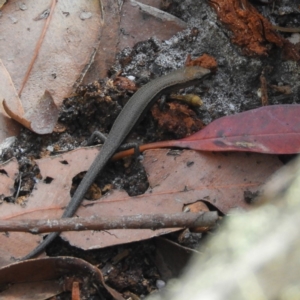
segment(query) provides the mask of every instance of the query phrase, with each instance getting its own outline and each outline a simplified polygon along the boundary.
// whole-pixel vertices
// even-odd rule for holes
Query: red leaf
[[[175,141],[169,141],[167,146],[174,146],[182,148],[188,148],[196,150],[209,151],[244,151],[265,153],[272,154],[290,154],[300,152],[300,105],[273,105],[251,110],[234,115],[220,118],[213,122],[203,129],[195,134],[183,139]]]

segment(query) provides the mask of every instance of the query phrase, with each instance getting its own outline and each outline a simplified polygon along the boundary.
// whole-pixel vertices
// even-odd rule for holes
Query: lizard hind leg
[[[128,143],[121,145],[118,149],[118,151],[128,150],[129,149],[134,148],[134,155],[136,159],[137,159],[140,154],[139,148],[139,144],[134,142],[130,142],[132,143]],[[94,142],[96,138],[100,140],[103,144],[105,142],[107,138],[104,134],[99,131],[94,131],[88,140],[87,143],[88,146],[91,146]]]
[[[123,150],[121,151],[126,150],[133,148],[134,150],[134,155],[136,159],[138,158],[140,154],[139,145],[139,144],[135,142],[130,142],[132,143],[128,143],[121,145],[118,149],[118,151]]]

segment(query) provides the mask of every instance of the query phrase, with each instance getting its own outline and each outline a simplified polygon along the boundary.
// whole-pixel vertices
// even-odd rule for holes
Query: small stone
[[[159,289],[163,289],[161,288],[165,287],[166,283],[162,280],[158,279],[156,282],[156,287]]]

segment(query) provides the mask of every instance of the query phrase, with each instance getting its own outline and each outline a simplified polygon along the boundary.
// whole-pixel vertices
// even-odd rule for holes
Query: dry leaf
[[[122,35],[119,45],[119,50],[122,50],[126,47],[133,47],[138,42],[150,38],[154,36],[162,40],[168,39],[179,31],[183,30],[187,27],[186,23],[180,19],[155,7],[138,2],[138,1],[131,0],[129,1],[125,1],[122,8],[122,16],[121,21]]]
[[[186,204],[201,200],[211,203],[224,213],[233,208],[240,207],[247,209],[248,205],[245,201],[245,192],[255,195],[259,188],[273,172],[277,170],[281,165],[277,157],[258,154],[239,153],[221,154],[200,153],[193,151],[184,151],[175,156],[168,155],[168,150],[147,151],[143,163],[149,176],[150,189],[144,194],[136,197],[130,197],[123,191],[116,191],[95,201],[85,201],[75,214],[82,217],[94,215],[124,215],[158,213],[171,213],[182,212]],[[3,203],[0,213],[1,219],[38,219],[57,218],[61,216],[64,208],[70,199],[70,190],[73,177],[79,173],[88,169],[99,151],[94,148],[76,150],[59,156],[42,159],[36,161],[43,179],[37,183],[24,208],[10,203]],[[176,230],[177,229],[164,229],[155,231],[147,230],[112,230],[108,232],[73,232],[63,233],[62,237],[68,239],[72,245],[86,249],[98,248],[135,241],[148,238]],[[35,247],[39,237],[30,234],[20,233],[10,233],[9,236],[0,236],[0,254],[2,266],[10,262],[11,256],[22,257]]]
[[[35,259],[16,263],[0,269],[0,284],[2,288],[0,295],[0,299],[37,299],[37,300],[49,298],[68,289],[70,284],[67,279],[72,282],[75,278],[80,280],[84,289],[87,290],[92,287],[104,287],[113,298],[119,300],[124,300],[121,294],[117,292],[105,284],[103,276],[100,270],[87,262],[81,259],[70,257],[57,257],[55,258]]]
[[[16,159],[14,158],[13,158],[0,166],[0,199],[3,200],[5,196],[6,197],[11,196],[14,192],[14,183],[18,175],[19,171],[19,165]]]
[[[140,146],[140,152],[150,149],[178,147],[204,151],[231,151],[254,152],[272,154],[292,154],[299,153],[300,145],[300,124],[299,120],[300,104],[291,104],[289,105],[275,105],[263,107],[219,118],[209,124],[203,129],[189,136],[182,139],[157,142]],[[134,152],[131,149],[115,154],[113,159],[119,159]]]
[[[160,274],[162,275],[162,279],[166,281],[172,278],[177,277],[181,274],[183,270],[186,266],[192,255],[193,254],[199,254],[199,252],[195,250],[185,247],[177,243],[165,238],[157,237],[159,238],[155,238],[156,251],[156,255],[155,259],[156,261],[156,265],[159,270]]]
[[[14,118],[30,129],[42,134],[51,132],[57,120],[57,113],[54,103],[58,105],[63,99],[72,94],[74,82],[80,82],[86,71],[85,68],[90,60],[94,50],[98,45],[99,36],[101,28],[101,13],[98,1],[87,2],[83,1],[57,1],[51,21],[27,82],[22,92],[20,99],[4,95],[6,87],[0,84],[0,94],[5,100],[6,111]],[[27,70],[35,51],[35,47],[39,40],[45,21],[41,16],[46,14],[50,4],[43,1],[26,1],[26,9],[18,8],[19,0],[11,0],[2,8],[1,31],[1,38],[6,42],[0,43],[0,56],[12,79],[15,90],[20,91]]]

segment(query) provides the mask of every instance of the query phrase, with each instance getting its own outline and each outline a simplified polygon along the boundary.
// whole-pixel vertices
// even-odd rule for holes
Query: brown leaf
[[[158,213],[171,213],[182,212],[185,204],[196,202],[201,199],[212,204],[225,214],[229,210],[237,207],[248,208],[249,205],[245,202],[245,193],[254,195],[269,176],[282,165],[276,157],[257,154],[233,153],[229,154],[220,154],[200,153],[193,151],[184,151],[174,156],[168,155],[168,150],[147,151],[143,162],[149,177],[150,188],[145,194],[135,197],[130,197],[123,191],[116,191],[95,201],[85,201],[75,214],[84,217],[94,215],[124,215]],[[70,190],[73,177],[79,173],[88,169],[99,151],[94,148],[76,150],[59,156],[42,159],[36,161],[43,179],[37,183],[25,207],[3,202],[0,214],[1,219],[38,219],[57,218],[61,216],[64,208],[70,200]],[[154,231],[150,230],[112,230],[108,232],[70,232],[61,234],[73,245],[87,249],[98,248],[135,241],[148,238],[176,230],[176,229]],[[35,247],[38,237],[27,234],[10,233],[9,236],[0,236],[0,249],[1,265],[7,264],[12,257],[22,257]]]
[[[58,110],[55,104],[51,95],[47,90],[44,94],[39,100],[34,108],[27,111],[26,114],[17,114],[10,108],[8,103],[4,100],[3,105],[5,112],[13,119],[17,121],[24,126],[29,129],[39,134],[47,134],[52,132],[56,124],[58,117]]]
[[[14,183],[18,175],[19,169],[19,165],[16,159],[14,158],[13,158],[0,166],[0,197],[1,201],[5,197],[11,196],[14,192]]]
[[[10,77],[0,58],[0,143],[6,138],[10,136],[18,134],[19,130],[19,126],[16,126],[16,123],[8,116],[3,107],[3,99],[13,99],[10,105],[14,105],[13,111],[17,111],[17,114],[22,115],[24,112],[18,96]]]
[[[148,5],[133,1],[126,1],[122,7],[121,13],[118,2],[103,0],[98,2],[77,1],[75,5],[70,2],[59,3],[56,4],[50,24],[28,80],[22,93],[21,100],[16,97],[4,97],[6,110],[10,116],[28,128],[38,133],[43,134],[51,132],[55,124],[57,112],[53,103],[60,105],[63,99],[71,94],[80,82],[88,83],[106,75],[108,70],[114,61],[116,52],[152,36],[165,40],[186,27],[185,23],[177,18],[152,6],[154,2],[148,1]],[[27,1],[24,9],[15,9],[20,3],[16,0],[12,0],[2,9],[2,37],[7,42],[0,44],[0,55],[12,79],[15,89],[19,91],[27,69],[35,50],[45,19],[41,16],[46,15],[48,4],[42,3],[37,4],[33,1]],[[46,99],[50,99],[50,94],[54,101],[42,108],[38,103],[44,103],[43,99],[45,90],[50,91]],[[6,87],[0,85],[0,97]],[[4,138],[9,135],[4,133]],[[15,47],[17,41],[19,47]],[[49,124],[51,120],[54,124]]]
[[[100,9],[103,20],[102,25],[100,29],[99,47],[94,51],[95,57],[91,59],[89,67],[83,79],[83,84],[88,84],[94,81],[107,76],[107,72],[115,62],[115,58],[117,53],[119,40],[123,36],[120,32],[120,14],[121,14],[118,1],[102,0],[98,2],[102,4]]]
[[[107,72],[115,60],[116,53],[127,47],[132,47],[137,43],[148,39],[154,36],[158,39],[163,40],[169,39],[176,33],[186,28],[186,24],[181,20],[159,9],[159,5],[160,1],[154,0],[140,1],[124,1],[120,8],[117,1],[102,0],[102,5],[104,17],[103,27],[101,31],[101,46],[104,42],[105,47],[99,47],[94,59],[83,81],[86,84],[103,77],[107,76]],[[131,59],[129,54],[128,61]]]
[[[102,274],[100,270],[87,262],[81,259],[70,257],[57,257],[53,258],[35,259],[13,264],[0,269],[0,285],[5,288],[0,293],[0,299],[46,299],[58,294],[68,289],[70,282],[67,281],[81,280],[80,281],[86,291],[90,287],[104,287],[111,295],[115,299],[120,300],[124,300],[121,294],[120,294],[113,289],[106,285]]]
[[[166,281],[172,278],[177,277],[181,274],[183,270],[186,266],[192,255],[200,252],[183,246],[168,239],[159,237],[155,238],[156,252],[155,261],[160,273],[162,275],[162,279]]]
[[[99,3],[95,2],[77,1],[75,4],[69,1],[62,2],[58,1],[53,14],[50,25],[43,41],[36,60],[20,98],[4,96],[6,87],[0,84],[0,93],[5,100],[6,107],[11,116],[28,128],[42,134],[51,132],[56,122],[57,114],[54,103],[58,104],[73,92],[74,82],[81,81],[86,71],[85,68],[88,63],[95,48],[95,44],[98,40],[101,22]],[[26,1],[26,9],[17,9],[19,1],[11,0],[2,8],[1,36],[5,43],[0,43],[0,56],[12,79],[15,90],[19,91],[32,58],[35,54],[35,48],[39,40],[45,19],[39,17],[49,9],[49,3],[32,1]],[[55,123],[50,125],[49,122]]]
[[[121,22],[122,34],[119,45],[119,51],[127,47],[133,47],[138,42],[149,38],[155,36],[159,39],[164,40],[168,39],[179,31],[183,30],[187,27],[186,23],[180,19],[153,6],[147,5],[140,2],[131,0],[132,1],[125,1],[122,8],[122,15]],[[154,1],[147,1],[152,3],[152,5],[155,5]]]

